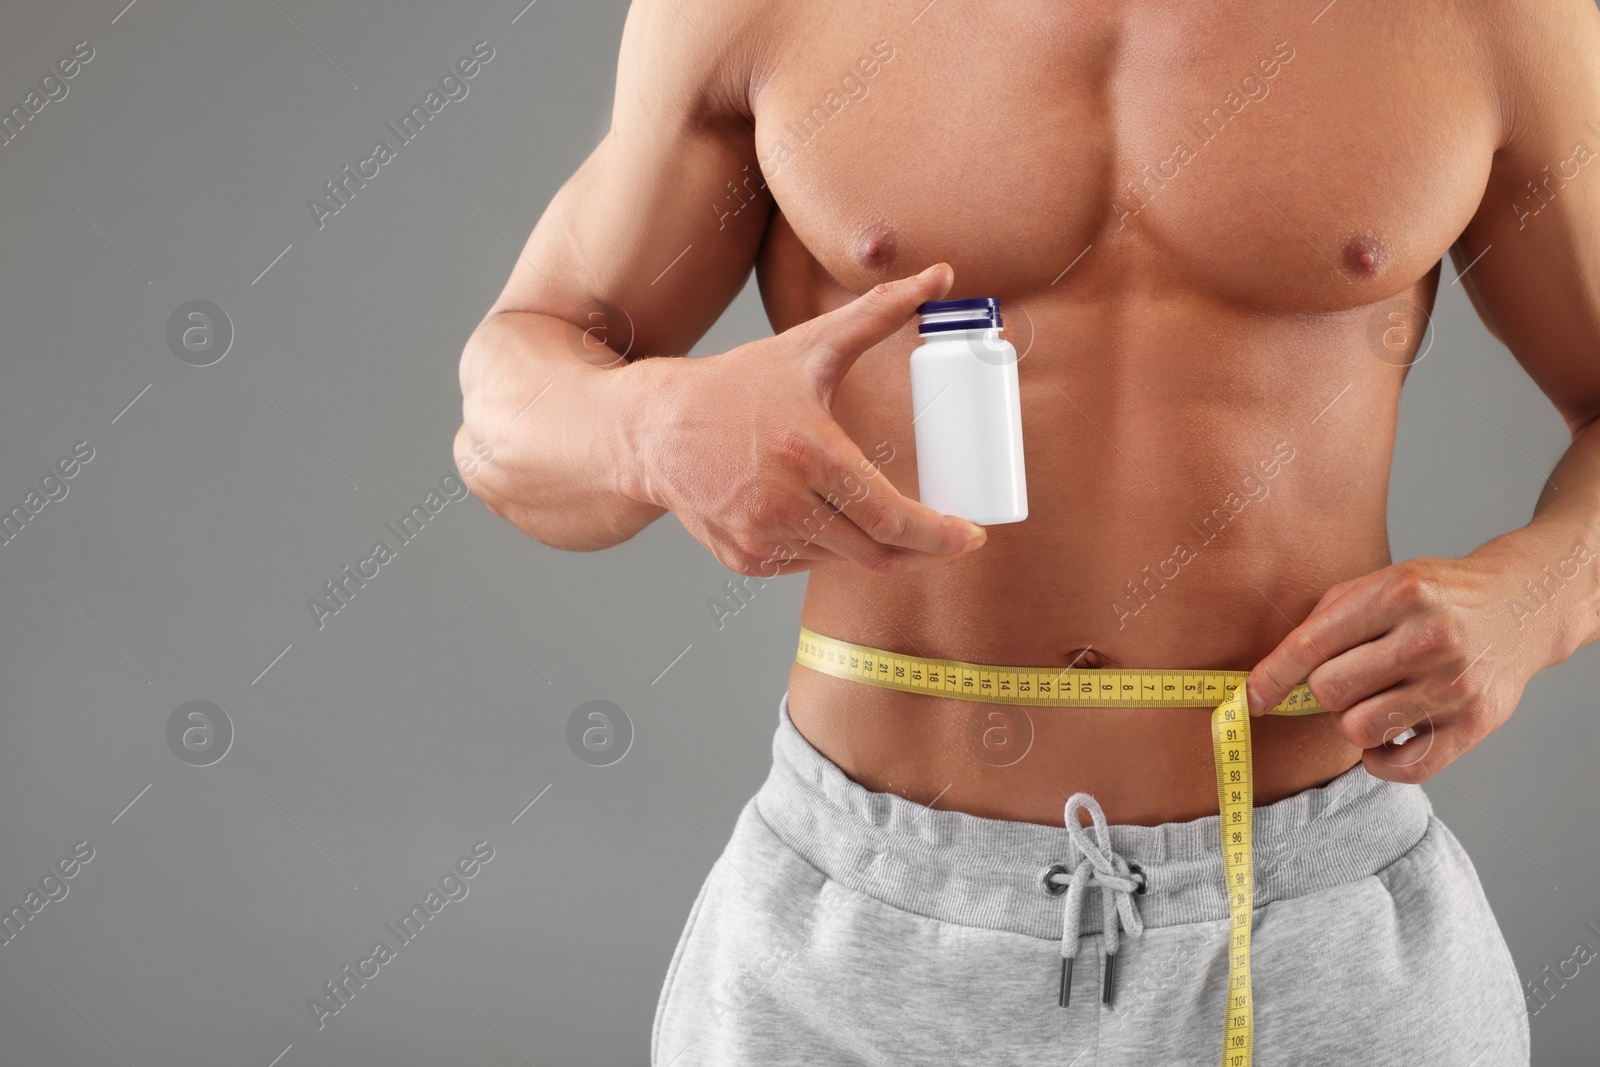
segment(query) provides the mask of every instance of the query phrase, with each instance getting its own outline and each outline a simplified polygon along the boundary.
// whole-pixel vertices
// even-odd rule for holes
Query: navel
[[[1066,669],[1104,669],[1108,663],[1107,658],[1090,646],[1069,649],[1064,655]]]
[[[1379,239],[1370,235],[1360,235],[1347,242],[1344,251],[1344,260],[1346,268],[1356,274],[1367,277],[1374,277],[1381,273],[1388,263],[1389,255],[1387,248]]]

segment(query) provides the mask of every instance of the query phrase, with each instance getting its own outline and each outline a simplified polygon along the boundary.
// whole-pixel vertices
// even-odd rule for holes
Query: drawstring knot
[[[1063,956],[1059,1002],[1063,1008],[1069,1004],[1072,964],[1078,953],[1085,893],[1092,888],[1100,891],[1106,952],[1105,976],[1102,989],[1103,1003],[1112,1005],[1116,961],[1122,930],[1135,937],[1143,933],[1143,923],[1132,894],[1143,892],[1145,881],[1142,871],[1130,865],[1113,849],[1105,816],[1098,802],[1087,793],[1076,793],[1065,803],[1064,824],[1079,858],[1072,870],[1058,863],[1045,872],[1043,882],[1051,894],[1065,893],[1061,950]],[[1079,811],[1088,811],[1092,826],[1084,827],[1078,817]]]

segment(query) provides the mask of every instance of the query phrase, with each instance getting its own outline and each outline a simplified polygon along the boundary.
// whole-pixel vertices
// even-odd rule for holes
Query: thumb
[[[819,386],[826,397],[830,397],[833,389],[863,352],[892,336],[905,325],[921,303],[942,298],[950,289],[953,282],[953,270],[943,262],[931,266],[917,275],[879,284],[847,305],[813,319],[805,327],[813,344],[809,346]]]

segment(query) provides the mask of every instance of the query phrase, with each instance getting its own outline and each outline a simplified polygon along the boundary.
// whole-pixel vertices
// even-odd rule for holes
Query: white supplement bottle
[[[910,357],[915,443],[921,502],[937,511],[985,526],[1022,521],[1028,515],[1016,351],[1001,335],[1000,301],[996,297],[928,302],[918,308],[921,344]]]

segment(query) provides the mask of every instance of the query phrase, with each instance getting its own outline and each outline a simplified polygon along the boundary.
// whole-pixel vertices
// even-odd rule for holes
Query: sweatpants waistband
[[[1046,889],[1043,876],[1053,864],[1075,865],[1079,859],[1065,827],[985,818],[955,811],[937,810],[893,794],[872,792],[853,781],[805,740],[789,718],[786,693],[780,705],[771,772],[751,803],[765,823],[806,861],[839,884],[902,910],[951,923],[1056,940],[1063,936],[1062,901]],[[1329,783],[1254,810],[1255,906],[1306,895],[1376,874],[1408,852],[1427,833],[1433,809],[1421,787],[1377,780],[1358,765]],[[1112,849],[1143,872],[1146,886],[1137,903],[1145,927],[1162,927],[1222,920],[1228,916],[1220,842],[1220,816],[1154,826],[1111,825]],[[1099,908],[1087,908],[1081,934],[1100,933]]]

